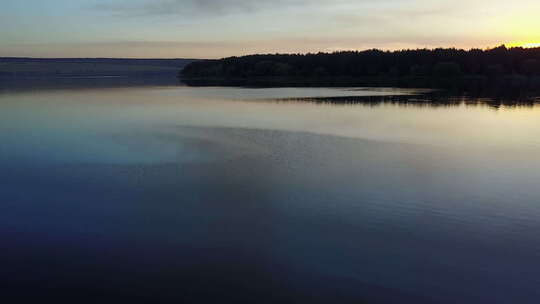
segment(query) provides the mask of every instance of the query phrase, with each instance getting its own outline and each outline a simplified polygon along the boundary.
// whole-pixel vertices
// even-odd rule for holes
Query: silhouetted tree
[[[456,77],[461,75],[461,67],[457,64],[453,62],[442,62],[436,64],[433,69],[433,76],[439,77],[443,77],[447,78]]]

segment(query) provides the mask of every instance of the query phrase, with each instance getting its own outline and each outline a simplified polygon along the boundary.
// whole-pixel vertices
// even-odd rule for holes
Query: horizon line
[[[530,46],[522,45],[503,44],[493,47],[478,48],[478,47],[465,48],[451,47],[426,47],[394,49],[373,48],[359,49],[347,49],[331,51],[290,52],[277,52],[255,53],[240,55],[235,55],[212,58],[201,58],[179,57],[77,57],[56,57],[11,56],[6,56],[0,55],[0,59],[28,59],[45,60],[80,59],[85,59],[104,60],[108,59],[123,60],[216,60],[235,57],[253,56],[260,55],[295,55],[324,54],[328,54],[350,52],[364,52],[368,51],[395,52],[409,51],[426,50],[437,50],[444,49],[448,50],[450,49],[466,51],[477,50],[487,51],[503,47],[509,49],[540,49],[540,45],[534,45]]]

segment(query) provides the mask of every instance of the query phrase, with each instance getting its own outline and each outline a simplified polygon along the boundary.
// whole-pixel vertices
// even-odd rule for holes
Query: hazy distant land
[[[48,59],[36,58],[17,58],[9,57],[7,58],[0,58],[0,78],[22,78],[45,77],[49,78],[54,77],[175,77],[179,69],[183,69],[185,65],[193,61],[192,59],[124,59],[102,58],[52,58]]]

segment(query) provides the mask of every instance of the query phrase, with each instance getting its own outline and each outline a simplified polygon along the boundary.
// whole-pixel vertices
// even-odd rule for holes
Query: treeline
[[[501,46],[496,48],[486,50],[478,49],[465,50],[452,48],[426,49],[391,51],[374,50],[308,54],[288,54],[254,55],[192,62],[185,67],[181,73],[182,78],[193,79],[244,81],[295,82],[299,84],[374,85],[392,85],[424,87],[436,87],[479,86],[540,87],[540,48],[509,48]]]

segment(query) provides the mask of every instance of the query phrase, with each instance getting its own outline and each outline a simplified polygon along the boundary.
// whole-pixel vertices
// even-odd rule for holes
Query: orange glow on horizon
[[[515,47],[532,48],[539,48],[540,46],[540,42],[526,42],[524,43],[511,43],[507,45],[510,47]]]

